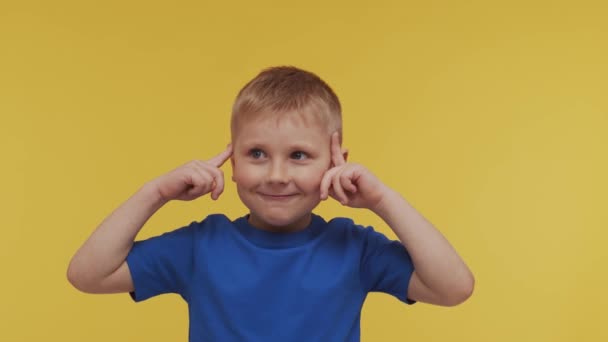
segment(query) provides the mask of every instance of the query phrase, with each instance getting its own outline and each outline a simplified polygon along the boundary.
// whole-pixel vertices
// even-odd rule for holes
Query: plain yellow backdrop
[[[210,158],[229,143],[229,111],[237,91],[262,68],[274,65],[294,65],[316,72],[334,88],[343,103],[345,138],[351,160],[364,164],[390,186],[398,190],[451,241],[477,277],[474,296],[460,306],[449,308],[420,304],[408,306],[385,294],[370,294],[362,312],[363,341],[608,341],[607,291],[608,165],[608,7],[604,1],[476,1],[306,1],[302,2],[272,1],[5,1],[0,4],[0,124],[2,237],[0,241],[0,341],[185,341],[187,337],[187,307],[177,295],[164,295],[134,305],[128,295],[86,295],[71,287],[64,276],[71,256],[101,220],[146,182],[190,160]],[[231,182],[218,202],[203,198],[190,202],[171,202],[150,219],[138,238],[160,234],[219,211],[235,218],[246,213]],[[394,238],[393,232],[371,213],[342,207],[335,203],[322,203],[317,212],[327,217],[349,216]]]

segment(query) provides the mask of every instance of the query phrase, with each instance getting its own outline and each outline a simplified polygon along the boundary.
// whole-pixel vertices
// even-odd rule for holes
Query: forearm
[[[111,274],[124,262],[133,244],[135,237],[149,218],[166,203],[159,195],[152,183],[147,183],[142,187],[125,202],[109,215],[94,231],[72,258],[68,270],[68,277],[75,282],[88,283],[98,282]]]
[[[412,259],[416,273],[422,283],[434,293],[443,298],[449,298],[455,296],[460,296],[462,292],[469,292],[473,285],[473,277],[467,266],[448,241],[436,228],[419,213],[399,194],[390,189],[386,197],[374,211],[379,216],[389,225],[407,249]]]

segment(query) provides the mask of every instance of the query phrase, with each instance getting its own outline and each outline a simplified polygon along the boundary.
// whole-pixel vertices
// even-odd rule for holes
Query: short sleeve
[[[361,271],[362,283],[366,292],[383,292],[394,296],[406,304],[413,304],[417,302],[407,298],[407,293],[410,279],[414,271],[414,267],[410,256],[405,247],[398,241],[390,240],[384,235],[375,231],[372,227],[364,228],[364,247],[361,263]]]
[[[189,282],[192,274],[194,249],[194,234],[198,223],[194,222],[189,225],[161,235],[144,240],[135,242],[126,259],[134,285],[134,291],[130,293],[134,301],[139,302],[154,296],[166,293],[176,293],[187,299],[188,295]]]

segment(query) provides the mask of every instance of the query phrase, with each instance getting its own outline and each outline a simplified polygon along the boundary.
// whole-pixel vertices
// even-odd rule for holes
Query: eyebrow
[[[281,145],[284,146],[290,150],[304,150],[313,151],[316,149],[313,145],[305,143],[297,142],[295,143]],[[249,149],[258,147],[262,149],[267,149],[268,145],[263,143],[253,140],[249,141],[245,141],[242,145]]]

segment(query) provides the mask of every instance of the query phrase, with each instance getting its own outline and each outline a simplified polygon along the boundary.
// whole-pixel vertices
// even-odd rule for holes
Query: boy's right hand
[[[211,198],[215,201],[224,190],[224,178],[222,170],[220,168],[224,163],[232,154],[232,146],[230,143],[224,151],[207,161],[195,160],[187,163],[170,172],[155,179],[151,182],[156,188],[160,196],[165,201],[176,200],[191,201],[212,191]]]

